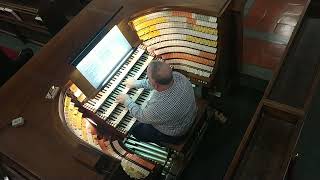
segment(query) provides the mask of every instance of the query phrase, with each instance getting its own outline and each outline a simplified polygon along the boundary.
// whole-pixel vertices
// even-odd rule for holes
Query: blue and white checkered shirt
[[[195,117],[196,113],[196,106],[194,94],[193,90],[192,85],[188,79],[183,75],[177,72],[173,72],[173,78],[174,82],[170,88],[164,91],[159,92],[155,90],[154,91],[152,96],[148,102],[145,108],[143,109],[132,100],[133,99],[127,98],[124,103],[124,104],[129,110],[132,116],[136,118],[140,122],[153,125],[156,129],[165,134],[171,136],[180,136],[184,135],[191,126]],[[145,80],[137,80],[135,86],[138,88],[153,89],[148,80],[144,79]]]

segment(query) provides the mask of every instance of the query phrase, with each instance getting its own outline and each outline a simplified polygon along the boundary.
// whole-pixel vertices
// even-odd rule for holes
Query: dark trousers
[[[186,136],[187,135],[179,136],[169,136],[165,134],[162,133],[153,127],[152,125],[138,122],[130,129],[129,133],[139,140],[141,141],[159,143],[157,144],[167,143],[174,144],[178,144],[184,140]]]

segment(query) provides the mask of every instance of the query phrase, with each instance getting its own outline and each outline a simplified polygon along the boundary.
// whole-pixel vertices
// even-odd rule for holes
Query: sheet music
[[[127,54],[132,48],[117,26],[116,26],[111,29],[95,47],[86,55],[76,67],[86,78],[95,88],[98,88],[101,84],[110,73],[117,65]]]

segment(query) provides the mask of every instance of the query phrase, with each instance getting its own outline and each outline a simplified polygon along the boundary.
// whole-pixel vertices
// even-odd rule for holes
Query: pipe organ
[[[115,102],[116,96],[122,93],[128,94],[138,105],[145,106],[152,95],[152,91],[142,89],[129,89],[122,84],[129,78],[142,79],[146,78],[146,69],[149,63],[156,58],[148,53],[143,46],[139,46],[125,62],[112,78],[108,81],[104,87],[94,98],[90,99],[81,106],[77,101],[83,100],[75,97],[80,97],[81,90],[73,83],[62,97],[64,106],[63,111],[64,117],[62,116],[70,130],[80,139],[96,149],[120,161],[123,168],[129,176],[138,179],[147,177],[149,173],[155,170],[155,166],[159,165],[163,167],[161,174],[166,176],[170,173],[176,173],[170,171],[173,161],[172,156],[177,156],[178,154],[172,150],[153,143],[140,142],[132,136],[128,136],[128,132],[137,119],[130,115],[127,108],[122,105]],[[84,117],[86,113],[79,112],[84,108],[92,112],[105,123],[123,135],[124,140],[119,140],[114,133],[109,136],[98,137],[97,131],[90,122],[95,121]]]
[[[29,121],[25,128],[17,137],[21,136],[27,138],[26,142],[37,141],[42,148],[50,147],[56,150],[44,151],[39,151],[36,158],[27,153],[26,157],[32,157],[36,160],[27,160],[21,152],[16,150],[26,146],[25,142],[12,146],[0,147],[0,152],[16,163],[23,166],[25,170],[37,177],[48,179],[55,179],[76,178],[87,177],[93,179],[100,177],[107,179],[125,179],[129,177],[140,179],[144,178],[151,179],[169,179],[179,177],[194,151],[206,128],[205,116],[196,116],[202,123],[193,127],[188,136],[188,140],[181,145],[156,144],[151,142],[142,142],[136,139],[128,133],[136,121],[124,106],[115,102],[115,97],[121,93],[127,94],[138,104],[145,107],[153,92],[145,89],[128,89],[123,83],[129,78],[141,79],[146,78],[146,71],[148,64],[152,61],[163,61],[169,64],[173,69],[186,75],[195,85],[209,88],[224,87],[230,71],[229,64],[236,65],[235,51],[235,34],[230,33],[234,25],[230,0],[199,1],[197,5],[186,3],[176,3],[168,0],[146,1],[140,1],[130,0],[125,2],[94,0],[43,48],[39,54],[16,75],[17,82],[32,82],[39,92],[29,96],[34,98],[34,103],[30,103],[28,98],[17,106],[14,100],[8,101],[6,109],[15,107],[15,111]],[[126,40],[133,48],[124,55],[116,64],[112,61],[117,58],[113,57],[105,65],[99,61],[123,49],[113,39],[104,43],[111,47],[116,47],[115,52],[99,47],[98,51],[106,54],[93,53],[115,25],[119,28]],[[43,93],[47,87],[57,87],[61,89],[59,96],[52,96],[52,100],[44,100],[36,95]],[[53,167],[70,165],[71,170],[59,169],[58,175],[47,169],[43,171],[40,159],[46,160]],[[92,67],[111,69],[102,76],[108,75],[98,85],[93,83],[89,78],[97,79],[101,76]],[[81,63],[86,59],[89,63],[85,64],[86,72],[80,71],[77,64],[72,64],[76,61]],[[201,115],[205,114],[205,103],[199,103],[198,108]],[[14,116],[13,112],[0,116],[3,120]],[[31,112],[38,107],[43,110],[36,116]],[[7,142],[7,136],[0,135],[0,141]],[[0,95],[6,95],[7,91],[0,89]],[[50,59],[52,64],[48,64],[44,59]],[[88,78],[85,73],[95,74]],[[59,69],[59,73],[54,73],[53,69]],[[32,91],[26,87],[27,93]],[[17,98],[23,95],[16,94]],[[94,55],[87,58],[90,53]],[[50,80],[44,82],[43,78]],[[41,73],[41,78],[36,78]]]
[[[153,169],[157,165],[162,167],[162,175],[179,175],[170,171],[175,161],[181,160],[173,157],[178,157],[178,152],[152,143],[140,142],[133,137],[128,136],[128,132],[136,120],[123,105],[115,102],[116,97],[121,93],[127,94],[138,104],[144,107],[152,95],[152,91],[141,89],[130,89],[124,86],[124,82],[129,78],[142,79],[146,78],[146,70],[149,63],[153,60],[159,60],[168,63],[172,68],[188,75],[193,74],[192,77],[193,82],[206,86],[212,81],[218,59],[218,50],[220,43],[218,43],[218,18],[214,16],[210,16],[184,11],[164,10],[166,11],[158,11],[137,17],[129,21],[130,25],[137,34],[142,43],[125,62],[109,81],[105,85],[97,95],[83,104],[83,108],[92,112],[104,123],[115,129],[123,135],[124,140],[113,139],[112,133],[108,140],[104,137],[99,139],[96,133],[92,133],[90,129],[95,128],[90,125],[90,121],[84,120],[82,112],[74,111],[74,103],[71,102],[71,97],[66,95],[64,100],[65,104],[64,112],[71,118],[66,118],[68,125],[79,138],[108,155],[120,160],[123,168],[131,177],[138,178],[146,178]],[[136,157],[134,160],[129,158],[127,153]],[[132,150],[132,154],[128,152]],[[70,113],[74,115],[69,116]]]

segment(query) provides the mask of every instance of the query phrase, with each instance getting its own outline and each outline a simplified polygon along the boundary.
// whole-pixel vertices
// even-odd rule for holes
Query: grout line
[[[244,7],[244,17],[247,16],[247,15],[249,12],[255,1],[256,0],[247,0]]]
[[[263,32],[259,32],[251,29],[245,28],[244,29],[244,33],[243,33],[245,37],[249,37],[258,39],[266,41],[277,44],[287,45],[289,41],[290,37],[280,35],[273,33]]]
[[[271,79],[273,75],[273,71],[269,69],[257,66],[257,65],[243,63],[241,66],[240,73],[246,74],[260,79],[267,80],[271,80]]]

